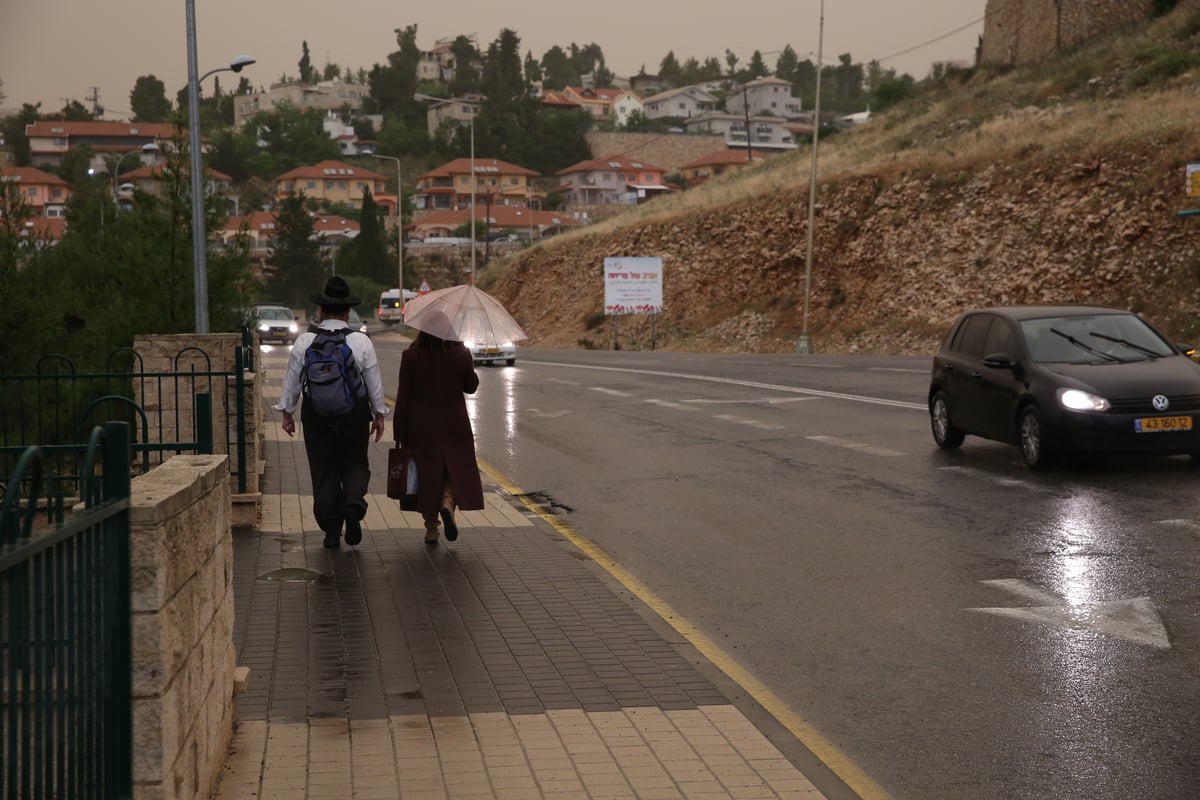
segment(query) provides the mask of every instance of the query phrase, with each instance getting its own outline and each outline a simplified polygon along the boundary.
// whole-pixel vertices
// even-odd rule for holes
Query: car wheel
[[[516,362],[516,358],[511,358],[506,360],[506,364],[509,366],[514,366]]]
[[[958,448],[964,442],[964,434],[952,425],[950,418],[944,392],[938,391],[930,402],[930,418],[933,437],[939,448],[946,449]]]
[[[1020,414],[1018,431],[1019,435],[1019,444],[1025,464],[1032,470],[1041,470],[1050,467],[1054,460],[1054,454],[1047,440],[1043,416],[1037,407],[1031,405],[1025,407]]]

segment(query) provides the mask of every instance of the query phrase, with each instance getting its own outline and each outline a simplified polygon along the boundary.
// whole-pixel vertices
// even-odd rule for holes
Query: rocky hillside
[[[1186,164],[1200,159],[1200,72],[1177,66],[1146,79],[1148,45],[1193,55],[1200,50],[1200,14],[1183,9],[1150,27],[1067,56],[1054,65],[1023,72],[975,72],[872,119],[855,131],[822,140],[819,151],[808,325],[815,353],[930,354],[955,315],[972,306],[1018,303],[1096,303],[1127,307],[1143,313],[1177,340],[1200,343],[1200,217],[1178,217],[1177,212],[1200,204],[1186,195]],[[602,316],[604,257],[660,256],[664,262],[664,313],[653,321],[657,349],[757,352],[793,351],[803,323],[811,150],[805,149],[742,174],[645,205],[632,213],[544,243],[487,269],[479,284],[502,300],[531,336],[526,346],[611,348],[614,318]],[[621,348],[648,349],[652,325],[649,316],[621,316],[615,337]]]

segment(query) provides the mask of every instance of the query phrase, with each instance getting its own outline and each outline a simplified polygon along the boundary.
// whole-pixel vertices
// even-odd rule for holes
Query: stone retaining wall
[[[134,797],[138,800],[189,800],[210,797],[222,771],[234,724],[234,672],[231,501],[226,455],[179,455],[133,480],[131,495],[131,585],[133,652]]]
[[[1050,57],[1059,49],[1114,32],[1124,27],[1145,21],[1150,16],[1153,0],[1000,0],[988,0],[980,53],[983,64],[1020,66],[1041,62]]]

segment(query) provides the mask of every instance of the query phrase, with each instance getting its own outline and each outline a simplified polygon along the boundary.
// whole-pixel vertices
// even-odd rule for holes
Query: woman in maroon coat
[[[402,354],[393,425],[394,440],[410,447],[418,472],[417,510],[422,513],[426,528],[425,541],[435,545],[438,539],[438,519],[440,515],[448,542],[457,539],[454,509],[477,510],[484,508],[482,487],[476,460],[473,434],[464,396],[475,392],[479,384],[471,353],[461,342],[441,339],[420,331],[417,337]]]

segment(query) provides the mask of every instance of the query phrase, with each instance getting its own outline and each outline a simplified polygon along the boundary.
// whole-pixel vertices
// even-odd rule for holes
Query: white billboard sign
[[[605,285],[605,314],[661,313],[663,309],[662,276],[662,259],[658,257],[617,257],[604,259]]]

